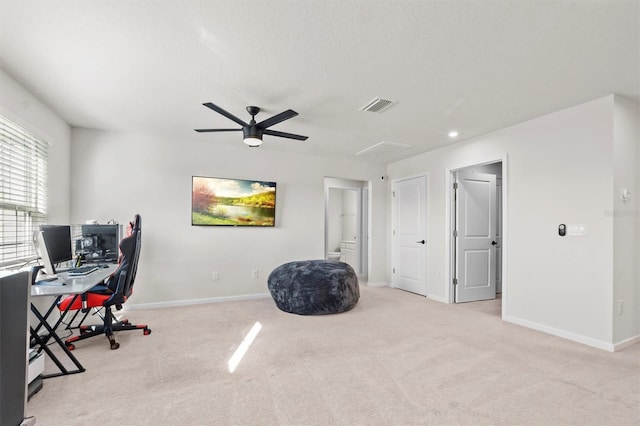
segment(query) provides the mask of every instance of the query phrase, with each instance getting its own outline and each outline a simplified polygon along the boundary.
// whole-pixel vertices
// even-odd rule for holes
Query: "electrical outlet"
[[[219,280],[219,272],[215,271],[213,272],[212,273],[212,280],[216,281]]]
[[[619,301],[618,299],[617,314],[622,316],[624,307],[624,302],[621,298]]]
[[[251,277],[252,279],[256,279],[259,278],[259,270],[257,269],[253,269],[251,272]]]

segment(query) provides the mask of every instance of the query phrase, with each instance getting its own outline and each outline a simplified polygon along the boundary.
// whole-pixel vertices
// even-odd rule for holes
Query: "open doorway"
[[[368,226],[368,182],[347,179],[326,177],[325,182],[325,258],[341,261],[350,264],[360,277],[366,277],[368,268],[368,236],[367,232]]]
[[[503,279],[504,237],[503,227],[504,209],[503,195],[505,191],[504,160],[477,164],[451,170],[451,250],[450,257],[451,273],[450,302],[458,303],[497,299],[496,304],[503,308],[505,302],[502,296],[505,284]]]

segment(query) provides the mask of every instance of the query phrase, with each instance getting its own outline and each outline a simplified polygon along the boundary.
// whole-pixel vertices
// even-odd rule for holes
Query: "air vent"
[[[396,153],[412,147],[412,145],[405,144],[392,142],[387,142],[383,141],[362,150],[356,153],[356,155],[385,157]]]
[[[379,113],[389,108],[398,102],[385,99],[379,98],[378,97],[373,99],[363,106],[359,108],[360,111],[364,111],[368,112]]]

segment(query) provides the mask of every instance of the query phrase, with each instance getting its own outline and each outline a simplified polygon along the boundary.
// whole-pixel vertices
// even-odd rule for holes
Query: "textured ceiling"
[[[227,0],[152,1],[96,0],[0,0],[0,66],[74,126],[148,133],[192,143],[242,145],[240,133],[195,134],[193,128],[236,127],[235,123],[200,105],[209,101],[248,121],[247,104],[262,107],[258,121],[290,108],[301,114],[272,128],[276,130],[310,136],[305,142],[265,136],[262,148],[388,162],[449,144],[447,132],[455,127],[463,140],[612,93],[640,101],[639,0],[563,1],[541,0],[337,1]],[[413,146],[390,154],[355,156],[359,152],[382,142]],[[396,105],[379,114],[357,110],[376,96],[395,101]]]

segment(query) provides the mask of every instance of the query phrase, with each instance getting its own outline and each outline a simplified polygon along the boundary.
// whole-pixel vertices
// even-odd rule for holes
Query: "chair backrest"
[[[121,240],[119,247],[122,254],[122,258],[118,267],[111,276],[107,283],[107,287],[113,292],[112,296],[104,302],[105,306],[119,305],[124,303],[128,297],[132,294],[135,278],[137,273],[137,269],[141,246],[141,216],[136,213],[134,220],[131,224],[131,234]]]

